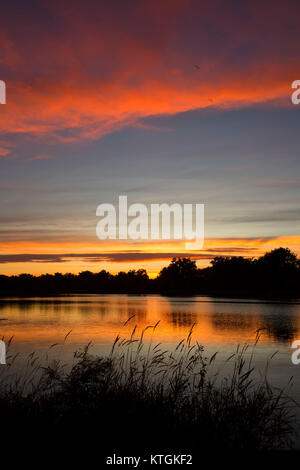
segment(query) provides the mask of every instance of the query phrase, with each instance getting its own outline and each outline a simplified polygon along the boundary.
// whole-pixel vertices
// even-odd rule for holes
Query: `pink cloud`
[[[34,156],[26,160],[28,161],[43,160],[48,159],[50,159],[54,158],[50,155],[44,154],[41,154]]]

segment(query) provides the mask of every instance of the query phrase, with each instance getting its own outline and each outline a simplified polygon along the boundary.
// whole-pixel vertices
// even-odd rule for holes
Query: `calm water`
[[[274,352],[278,351],[269,368],[269,379],[275,386],[284,387],[293,375],[293,385],[288,392],[300,402],[300,366],[293,365],[291,361],[291,344],[294,339],[300,339],[300,304],[263,303],[249,300],[240,301],[236,299],[215,299],[207,297],[174,298],[158,296],[94,295],[22,299],[0,299],[0,337],[4,336],[6,341],[13,335],[12,352],[21,354],[18,360],[21,365],[24,357],[34,350],[44,354],[52,343],[61,343],[66,333],[72,330],[65,344],[51,349],[50,354],[58,356],[69,363],[75,350],[92,341],[92,353],[107,353],[110,349],[113,341],[119,332],[124,337],[129,335],[136,324],[139,331],[146,326],[161,321],[154,335],[154,341],[163,342],[166,347],[172,348],[187,335],[191,327],[195,323],[193,338],[204,345],[208,356],[218,351],[216,367],[224,361],[235,349],[238,344],[253,343],[257,328],[263,328],[263,333],[255,353],[255,362],[258,372],[263,371],[266,362]],[[126,327],[121,326],[131,315],[135,315]],[[149,329],[145,335],[146,341],[151,337],[152,333]]]

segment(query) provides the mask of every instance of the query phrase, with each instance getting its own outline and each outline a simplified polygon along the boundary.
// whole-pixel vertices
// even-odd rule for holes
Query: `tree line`
[[[267,297],[296,297],[300,295],[300,261],[295,254],[287,248],[277,248],[258,258],[247,258],[240,256],[216,256],[207,268],[197,268],[196,262],[189,258],[173,258],[169,265],[163,268],[155,279],[150,279],[145,269],[132,270],[112,274],[105,270],[95,273],[88,271],[84,271],[77,274],[65,273],[45,274],[37,276],[29,274],[11,275],[13,276],[0,275],[0,296],[16,296],[46,295],[74,293],[158,293],[175,295],[180,294],[233,295],[257,295]]]

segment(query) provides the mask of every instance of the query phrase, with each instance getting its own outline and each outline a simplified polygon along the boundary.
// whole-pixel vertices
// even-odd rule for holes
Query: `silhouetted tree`
[[[258,259],[258,263],[269,268],[279,270],[288,268],[297,269],[299,268],[299,261],[295,253],[291,252],[289,248],[285,248],[279,247],[281,248],[271,250],[264,255]]]
[[[189,293],[197,293],[217,295],[240,295],[280,297],[300,297],[300,262],[296,255],[287,248],[280,247],[267,253],[258,259],[239,257],[217,256],[211,262],[211,266],[202,269],[198,269],[195,261],[188,258],[173,258],[170,264],[161,270],[156,279],[149,279],[147,272],[143,269],[120,272],[114,275],[104,270],[97,273],[86,271],[81,272],[77,275],[70,273],[63,274],[59,273],[36,276],[24,274],[10,276],[0,275],[0,296],[16,295],[21,296],[53,295],[68,293],[142,293],[157,292],[177,294]]]
[[[168,267],[163,268],[160,272],[157,280],[159,285],[162,290],[167,291],[174,292],[189,291],[193,291],[196,287],[198,275],[198,270],[195,262],[189,258],[173,258],[171,262]]]
[[[271,293],[282,292],[291,293],[299,289],[300,277],[300,265],[297,256],[287,248],[281,248],[275,249],[267,253],[256,261],[257,271],[257,279],[260,284],[260,289]]]
[[[232,292],[237,290],[242,291],[246,291],[248,290],[254,275],[253,263],[253,259],[244,258],[240,256],[227,257],[223,256],[218,256],[213,259],[211,263],[212,266],[207,274],[208,276],[209,284],[214,290],[225,291],[232,290]]]

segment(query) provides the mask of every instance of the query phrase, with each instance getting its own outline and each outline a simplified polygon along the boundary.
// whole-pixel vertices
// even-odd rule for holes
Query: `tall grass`
[[[29,423],[31,427],[52,433],[57,431],[74,435],[76,439],[97,439],[98,435],[88,431],[95,428],[101,431],[101,445],[107,449],[144,449],[146,445],[156,451],[170,449],[184,449],[194,453],[199,453],[212,449],[241,450],[272,450],[292,447],[295,434],[292,401],[285,394],[274,390],[267,380],[267,374],[260,380],[254,380],[253,353],[249,349],[249,345],[238,346],[236,350],[225,362],[230,365],[230,373],[224,374],[221,370],[214,372],[216,356],[206,357],[203,346],[192,340],[192,327],[187,337],[172,350],[164,348],[162,344],[153,341],[158,323],[139,332],[136,325],[127,339],[119,334],[113,343],[110,354],[104,358],[90,354],[90,344],[74,354],[74,362],[69,369],[61,360],[50,361],[44,366],[34,353],[28,357],[26,369],[12,380],[0,375],[0,406],[1,422],[11,430],[25,430]],[[152,329],[151,341],[144,340],[145,331]],[[12,370],[15,357],[9,355],[9,369]]]

